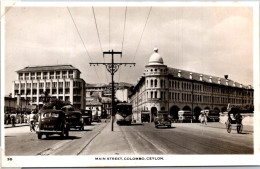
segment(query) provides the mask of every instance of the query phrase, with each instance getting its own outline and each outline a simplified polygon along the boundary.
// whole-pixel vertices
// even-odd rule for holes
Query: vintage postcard
[[[55,2],[36,2],[2,1],[1,6],[1,167],[123,167],[154,166],[196,166],[259,165],[259,121],[259,2],[211,2]]]

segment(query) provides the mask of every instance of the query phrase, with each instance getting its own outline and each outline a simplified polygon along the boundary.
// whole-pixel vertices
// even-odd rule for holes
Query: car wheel
[[[159,126],[155,125],[156,128],[159,128],[157,127]]]
[[[42,134],[39,133],[37,136],[38,136],[38,139],[42,139]]]
[[[49,136],[50,135],[46,134],[46,138],[49,138]]]

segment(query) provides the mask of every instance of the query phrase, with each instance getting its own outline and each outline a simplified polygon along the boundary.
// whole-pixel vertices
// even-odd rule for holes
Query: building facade
[[[39,106],[39,109],[43,104],[43,93],[47,92],[50,98],[56,98],[60,100],[69,101],[75,108],[80,109],[85,109],[85,81],[80,78],[80,71],[76,68],[71,65],[54,65],[52,66],[29,66],[17,71],[17,80],[13,81],[13,97],[18,97],[19,95],[22,99],[29,100],[30,104]]]
[[[158,112],[167,112],[177,120],[179,110],[191,110],[197,120],[201,110],[206,109],[216,110],[217,111],[222,112],[226,110],[228,103],[244,106],[249,105],[253,105],[253,96],[254,90],[250,85],[246,86],[228,79],[227,75],[223,78],[187,71],[169,67],[163,63],[163,59],[158,52],[158,49],[155,49],[154,54],[151,55],[148,65],[145,66],[145,71],[134,88],[133,92],[130,96],[130,101],[133,106],[133,120],[137,121],[141,121],[142,117],[149,116],[151,122]]]

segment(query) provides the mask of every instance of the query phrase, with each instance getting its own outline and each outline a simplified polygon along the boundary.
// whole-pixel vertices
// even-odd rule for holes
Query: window
[[[59,87],[63,87],[63,82],[57,82],[59,83]]]
[[[155,98],[157,98],[157,91],[155,91]]]
[[[154,84],[156,88],[157,86],[157,79],[155,79]]]
[[[50,72],[50,79],[54,79],[54,72],[52,72],[54,71]]]
[[[37,72],[37,79],[41,79],[41,72]]]
[[[50,88],[50,82],[47,82],[46,84],[46,88]]]
[[[25,80],[29,80],[29,73],[25,73]]]
[[[39,88],[43,88],[44,87],[44,83],[40,82],[42,83],[39,83]]]
[[[69,78],[73,78],[73,71],[69,71]]]
[[[34,80],[35,78],[35,72],[32,72],[31,75],[31,79]]]
[[[149,81],[151,82],[151,87],[153,87],[153,80]]]
[[[56,79],[60,79],[60,71],[56,71]]]
[[[69,87],[70,86],[70,82],[65,82],[65,87]]]
[[[151,93],[151,98],[153,98],[153,92],[151,90],[151,92],[150,95]]]
[[[48,73],[47,72],[43,72],[43,79],[48,79]]]
[[[57,82],[52,82],[52,87],[57,87]]]
[[[23,80],[23,73],[19,73],[19,80]]]
[[[62,78],[67,78],[67,71],[62,71]]]

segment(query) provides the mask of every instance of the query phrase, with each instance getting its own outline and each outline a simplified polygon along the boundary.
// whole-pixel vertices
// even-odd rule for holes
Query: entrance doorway
[[[172,116],[174,120],[176,120],[177,122],[178,118],[178,111],[180,110],[179,107],[175,106],[172,106],[170,110],[170,116]]]
[[[154,120],[154,117],[158,116],[157,115],[157,108],[156,107],[152,107],[151,110],[151,122],[155,121]]]

